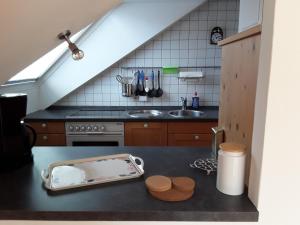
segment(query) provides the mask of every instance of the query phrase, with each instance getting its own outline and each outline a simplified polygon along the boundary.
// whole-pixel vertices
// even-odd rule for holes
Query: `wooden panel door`
[[[248,155],[251,147],[253,128],[256,88],[260,47],[260,33],[254,35],[242,38],[222,46],[222,58],[220,102],[219,113],[219,121],[218,126],[224,129],[225,137],[225,142],[235,142],[245,144],[247,147]],[[250,157],[248,156],[247,162],[246,183],[249,172]]]
[[[161,122],[128,122],[126,123],[125,124],[125,146],[166,146],[167,144],[167,123]]]

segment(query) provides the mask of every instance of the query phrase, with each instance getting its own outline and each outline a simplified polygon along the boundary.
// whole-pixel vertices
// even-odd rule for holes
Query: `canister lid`
[[[219,148],[225,152],[240,153],[241,153],[245,152],[246,148],[247,147],[243,144],[236,143],[230,142],[227,142],[220,144]]]

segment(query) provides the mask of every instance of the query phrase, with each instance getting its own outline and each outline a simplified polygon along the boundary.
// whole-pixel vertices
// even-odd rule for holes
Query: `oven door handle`
[[[109,135],[116,136],[118,135],[119,136],[124,134],[121,132],[115,133],[117,132],[86,132],[84,133],[68,133],[65,135],[69,136],[67,135],[72,136],[87,136],[96,135],[94,136],[100,135],[98,136],[103,135]]]

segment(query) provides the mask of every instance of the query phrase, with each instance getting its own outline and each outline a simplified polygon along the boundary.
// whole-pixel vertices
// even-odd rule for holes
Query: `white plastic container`
[[[218,153],[217,181],[216,188],[221,192],[228,195],[239,195],[243,194],[244,190],[244,186],[245,166],[246,160],[245,145],[234,143],[220,143],[220,149]]]

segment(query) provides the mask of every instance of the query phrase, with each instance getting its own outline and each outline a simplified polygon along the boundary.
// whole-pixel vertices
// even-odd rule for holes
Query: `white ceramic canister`
[[[243,194],[244,190],[245,162],[246,164],[246,154],[245,150],[246,146],[241,144],[233,143],[222,143],[218,152],[218,159],[217,178],[217,182],[216,186],[219,191],[225,194],[232,195],[239,195]]]

